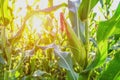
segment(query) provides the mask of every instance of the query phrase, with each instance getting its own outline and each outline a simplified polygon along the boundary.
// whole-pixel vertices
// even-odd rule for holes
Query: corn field
[[[120,0],[0,0],[0,80],[120,80]]]

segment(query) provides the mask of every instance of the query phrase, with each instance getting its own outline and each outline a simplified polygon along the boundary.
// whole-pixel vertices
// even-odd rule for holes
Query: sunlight
[[[32,6],[34,2],[34,0],[27,0],[27,4],[30,6]]]
[[[56,5],[58,5],[62,3],[68,3],[68,0],[53,0],[53,4]]]
[[[39,9],[43,9],[48,7],[48,2],[50,1],[46,0],[40,0],[39,5]]]
[[[27,7],[26,1],[24,0],[18,0],[15,2],[15,6],[14,13],[13,11],[14,16],[19,17],[24,17],[26,15],[27,11],[26,7]]]
[[[32,24],[33,28],[32,26],[33,30],[37,31],[35,32],[41,34],[42,28],[42,21],[39,17],[35,16],[34,16],[32,20]]]
[[[13,13],[15,17],[14,24],[15,22],[15,29],[17,29],[21,27],[22,23],[24,20],[24,18],[29,14],[26,14],[30,11],[29,10],[42,10],[46,8],[48,8],[49,4],[49,0],[16,0],[15,3],[14,11]],[[41,33],[47,30],[42,29],[44,28],[44,25],[45,27],[49,26],[48,24],[47,26],[45,25],[44,24],[45,20],[42,19],[44,18],[40,18],[46,15],[45,13],[44,15],[38,14],[41,16],[35,15],[31,16],[31,20],[28,20],[26,24],[30,25],[26,27],[31,28],[33,33],[35,30],[35,33],[43,34]],[[69,12],[67,8],[63,7],[59,8],[58,10],[54,11],[53,15],[55,19],[59,20],[59,16],[60,12],[65,11],[64,14],[65,15],[69,14],[67,13]],[[53,0],[53,6],[63,4],[61,3],[66,3],[69,1],[67,0]],[[28,10],[28,5],[30,7]],[[58,24],[59,26],[59,23]]]

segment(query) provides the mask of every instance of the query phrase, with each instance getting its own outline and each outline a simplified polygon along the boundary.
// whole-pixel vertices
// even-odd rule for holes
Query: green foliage
[[[1,7],[0,5],[0,12],[1,10],[0,16],[0,20],[1,20],[3,21],[0,21],[0,25],[1,24],[5,26],[8,25],[12,18],[12,14],[11,13],[12,11],[10,7],[8,7],[8,0],[1,0],[0,3]]]
[[[119,17],[120,18],[119,16],[120,12],[120,5],[119,5],[115,13],[111,19],[107,21],[100,22],[98,26],[97,35],[98,50],[98,53],[97,51],[96,57],[92,64],[93,65],[91,65],[86,69],[94,68],[92,67],[97,67],[104,63],[105,60],[107,56],[107,50],[108,46],[107,48],[108,42],[109,41],[107,41],[109,37],[115,34],[119,34],[120,33],[120,29],[118,28],[120,28],[118,23],[120,23]]]
[[[79,7],[78,11],[79,17],[81,21],[85,21],[88,17],[89,11],[91,11],[92,8],[96,5],[99,0],[82,0],[82,1]]]
[[[120,50],[119,52],[120,46],[120,3],[118,6],[114,14],[113,13],[110,8],[112,3],[112,0],[82,0],[79,6],[78,11],[75,15],[68,15],[69,13],[72,14],[67,10],[72,9],[77,9],[75,3],[75,7],[64,2],[58,5],[54,5],[54,0],[48,1],[47,7],[43,9],[39,8],[43,6],[38,5],[38,3],[43,0],[35,0],[30,5],[29,0],[21,3],[24,3],[24,8],[19,5],[15,6],[17,1],[5,0],[0,0],[0,80],[120,80],[120,64],[119,66],[120,59]],[[97,14],[93,12],[92,8],[93,9],[99,1],[100,1],[101,5],[99,8],[106,20],[105,21],[95,20]],[[73,16],[77,16],[76,21],[78,22],[69,22],[69,19],[73,18]],[[73,28],[71,24],[76,26],[78,30],[77,35]],[[85,26],[85,31],[82,31],[80,26],[82,23],[84,28]],[[23,17],[22,11],[26,12]]]
[[[66,71],[67,69],[69,74],[70,72],[71,79],[68,80],[77,80],[78,79],[78,75],[73,69],[72,59],[69,53],[65,52],[61,52],[57,47],[56,45],[54,52],[55,50],[55,52],[58,56],[59,57],[61,58],[58,60],[59,67],[60,65],[61,67],[66,69]]]
[[[109,37],[114,35],[115,34],[119,34],[120,31],[119,27],[120,29],[119,23],[120,23],[119,19],[120,21],[119,13],[120,15],[119,9],[120,11],[120,7],[118,4],[118,8],[117,8],[115,13],[112,18],[106,21],[103,21],[99,23],[97,33],[97,48],[98,48],[95,59],[93,61],[85,70],[86,71],[88,71],[95,68],[96,67],[102,66],[100,65],[104,63],[106,58],[107,58],[108,54],[108,50],[107,52],[108,48],[108,39]],[[81,14],[80,15],[83,16],[88,14],[86,14],[85,13],[83,15]],[[105,3],[110,4],[109,2],[111,1],[109,1]],[[78,12],[82,11],[80,12],[82,13],[83,11],[79,9],[80,11]],[[82,2],[80,7],[81,8],[82,4]],[[87,13],[87,9],[85,12]],[[84,18],[84,19],[88,19],[86,18],[88,17]],[[81,20],[83,20],[82,18]],[[102,78],[101,80],[103,80]],[[87,2],[86,3],[87,5]]]
[[[94,9],[94,7],[97,3],[99,0],[91,0],[90,5],[90,11],[93,7]],[[107,0],[107,1],[108,1],[109,0]]]
[[[118,75],[120,71],[120,67],[119,69],[120,65],[119,63],[120,61],[120,51],[119,51],[115,53],[113,60],[111,60],[106,68],[102,73],[99,78],[99,80],[116,80],[116,78],[120,75]],[[105,77],[108,76],[110,77]]]
[[[120,32],[120,25],[119,27],[120,19],[120,4],[119,4],[117,9],[115,13],[112,18],[106,21],[100,22],[98,27],[97,36],[97,40],[99,44],[103,39],[104,42],[104,40],[109,38],[111,36],[115,34],[119,34]],[[103,29],[103,27],[104,27],[104,28]],[[102,32],[102,33],[101,34],[101,32]]]
[[[85,21],[88,17],[90,5],[90,2],[92,1],[88,0],[82,0],[82,2],[79,7],[78,13],[81,21]]]

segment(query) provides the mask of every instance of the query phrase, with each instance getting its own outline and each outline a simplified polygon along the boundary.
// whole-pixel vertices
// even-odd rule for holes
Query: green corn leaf
[[[90,0],[82,0],[82,2],[79,7],[78,12],[79,16],[81,21],[85,21],[86,20],[88,16],[88,12],[89,8]]]
[[[120,60],[120,51],[116,53],[113,60],[111,60],[106,69],[103,71],[98,80],[116,80],[117,77],[120,71],[120,62],[119,64]]]
[[[68,52],[64,52],[60,51],[58,47],[56,46],[54,46],[54,51],[59,58],[58,62],[59,66],[66,69],[71,77],[71,79],[69,80],[77,80],[78,79],[78,75],[77,74],[74,70],[73,68],[72,59],[69,53]]]
[[[58,46],[53,43],[52,44],[45,46],[41,46],[37,45],[37,47],[43,50],[49,49],[52,48],[54,49],[54,54],[55,52],[56,57],[59,57],[58,63],[60,67],[65,68],[67,71],[68,75],[66,79],[69,80],[67,79],[72,80],[77,80],[78,78],[78,74],[74,71],[73,66],[72,59],[70,55],[70,53],[66,52],[62,52],[59,48]]]
[[[91,0],[90,7],[90,9],[94,8],[94,7],[97,3],[99,0]]]
[[[74,57],[75,59],[80,65],[80,66],[84,67],[85,64],[86,54],[85,48],[83,43],[81,39],[78,39],[78,38],[73,30],[69,25],[68,23],[67,25],[67,20],[66,22],[64,16],[61,12],[60,18],[62,18],[59,20],[63,21],[60,23],[63,25],[61,25],[64,29],[66,33],[68,40],[69,44],[70,44],[73,55],[73,59]]]
[[[108,43],[107,45],[107,39],[111,36],[115,34],[119,34],[120,32],[120,24],[119,26],[120,22],[120,3],[116,11],[116,12],[111,19],[107,21],[101,22],[100,23],[98,27],[97,36],[98,46],[100,53],[100,59],[99,64],[102,64],[105,60],[107,56],[107,47]]]
[[[0,0],[0,25],[3,24],[3,21],[2,21],[4,17],[3,14],[3,8],[4,0]]]
[[[119,26],[120,22],[120,3],[115,13],[111,19],[107,21],[100,22],[98,28],[97,34],[97,38],[98,42],[99,42],[106,39],[112,35],[117,34],[119,34],[120,32],[120,24]]]
[[[0,0],[0,17],[2,16],[2,12],[1,14],[2,8],[2,2],[1,1],[3,0]]]
[[[4,16],[7,20],[8,18],[8,21],[11,21],[13,18],[12,10],[9,6],[8,4],[9,0],[5,0],[3,8],[4,10]],[[6,24],[7,21],[5,21]],[[7,23],[7,24],[8,24],[9,23]]]
[[[117,76],[116,80],[120,80],[120,76]]]
[[[11,12],[9,8],[8,7],[8,0],[1,0],[0,5],[0,12],[1,10],[0,15],[0,19],[3,20],[4,26],[7,26],[9,22],[12,18],[11,16]]]
[[[112,18],[107,21],[100,22],[98,27],[97,36],[98,50],[97,55],[96,53],[96,58],[95,59],[90,66],[87,67],[87,70],[89,70],[95,67],[97,67],[101,65],[105,60],[107,56],[107,47],[108,49],[107,44],[108,46],[107,40],[109,37],[115,34],[120,34],[120,3],[115,13]]]
[[[5,17],[9,18],[8,11],[8,0],[4,0],[3,11],[4,9],[4,17]]]
[[[82,0],[82,2],[79,7],[78,11],[79,17],[81,21],[85,21],[87,18],[90,10],[96,5],[99,0]]]
[[[97,51],[96,56],[92,63],[84,70],[87,71],[88,71],[92,69],[101,65],[105,60],[107,56],[107,43],[108,45],[107,41],[105,41],[101,42],[100,44],[98,44],[100,51],[99,49],[98,52]],[[100,49],[100,48],[101,48],[102,49]]]

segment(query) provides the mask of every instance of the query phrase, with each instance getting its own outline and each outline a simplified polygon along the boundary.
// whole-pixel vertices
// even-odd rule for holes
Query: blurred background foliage
[[[67,1],[59,1],[59,3],[54,0],[5,0],[1,0],[0,15],[0,64],[0,76],[1,80],[19,80],[23,79],[24,80],[47,79],[53,80],[56,79],[60,79],[60,80],[65,78],[64,73],[65,75],[65,69],[60,68],[57,63],[57,59],[53,53],[53,49],[43,50],[37,47],[38,45],[43,46],[53,43],[59,44],[64,51],[68,48],[66,48],[67,43],[60,33],[59,20],[59,14],[60,12],[64,12],[67,17],[68,13],[68,10],[66,6],[67,5]]]

